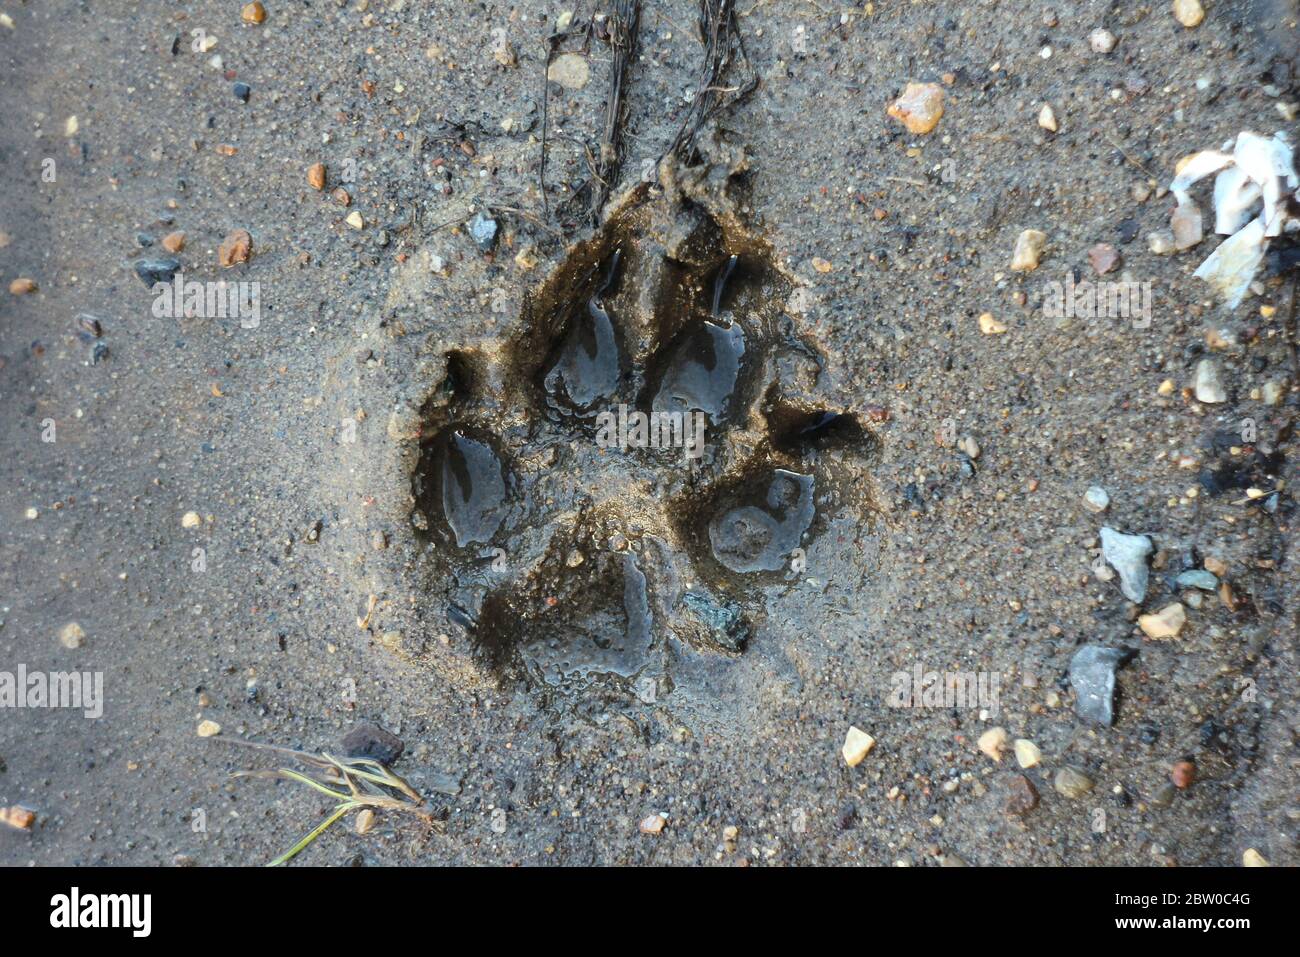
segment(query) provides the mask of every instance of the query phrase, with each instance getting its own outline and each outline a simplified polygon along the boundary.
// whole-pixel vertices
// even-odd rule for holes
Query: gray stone
[[[1075,711],[1078,717],[1107,726],[1113,725],[1114,707],[1115,671],[1133,657],[1134,653],[1128,649],[1107,647],[1096,645],[1086,645],[1074,654],[1069,667],[1069,680],[1076,693]]]
[[[391,766],[399,759],[404,750],[404,743],[395,735],[372,723],[360,723],[344,736],[341,743],[346,756],[370,758],[386,766]]]
[[[181,269],[181,261],[173,257],[163,257],[159,258],[144,258],[134,261],[133,267],[136,274],[145,285],[151,289],[158,283],[167,283],[171,282],[176,272]]]
[[[720,603],[705,595],[688,592],[682,598],[683,604],[704,627],[706,639],[724,650],[735,653],[742,651],[749,636],[749,629],[737,606],[730,603]]]
[[[1210,592],[1217,591],[1219,584],[1218,578],[1211,572],[1201,569],[1194,569],[1183,572],[1176,577],[1176,585],[1181,588],[1194,588]]]
[[[468,224],[470,236],[482,252],[491,252],[495,245],[498,231],[498,223],[484,211],[480,210]]]
[[[1132,601],[1139,604],[1144,600],[1149,577],[1147,559],[1153,550],[1151,539],[1144,535],[1131,535],[1119,532],[1109,527],[1103,527],[1100,531],[1103,556],[1108,564],[1119,574],[1122,593]]]

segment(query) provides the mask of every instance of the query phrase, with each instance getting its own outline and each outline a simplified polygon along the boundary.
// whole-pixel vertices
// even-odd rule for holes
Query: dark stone
[[[1108,726],[1113,725],[1114,715],[1113,707],[1116,670],[1137,654],[1129,649],[1104,647],[1099,645],[1086,645],[1074,654],[1069,667],[1069,680],[1076,693],[1075,711],[1078,717]]]
[[[1036,808],[1039,802],[1039,796],[1037,790],[1029,779],[1023,775],[1015,775],[1009,780],[1003,807],[1006,813],[1016,816],[1023,817]]]
[[[151,289],[156,283],[170,283],[176,272],[180,270],[182,265],[180,260],[174,257],[163,257],[159,258],[143,258],[135,261],[133,267],[136,274],[147,287]]]
[[[1268,276],[1276,276],[1294,269],[1300,268],[1300,244],[1282,248],[1275,246],[1266,254],[1267,272]]]
[[[469,223],[469,234],[481,251],[490,253],[496,244],[498,229],[498,223],[484,211],[480,210]]]
[[[251,93],[251,88],[247,83],[241,82],[236,82],[233,86],[233,91],[236,98],[245,103],[249,101]]]
[[[344,736],[341,743],[346,756],[369,758],[389,767],[398,760],[404,751],[404,743],[395,735],[372,723],[364,722],[356,726]]]
[[[704,627],[707,640],[726,651],[737,653],[742,651],[749,636],[749,629],[737,605],[727,602],[720,603],[707,596],[689,592],[683,596],[682,603]]]
[[[858,817],[858,812],[856,807],[851,801],[841,807],[837,819],[838,827],[842,830],[849,830],[857,823]]]

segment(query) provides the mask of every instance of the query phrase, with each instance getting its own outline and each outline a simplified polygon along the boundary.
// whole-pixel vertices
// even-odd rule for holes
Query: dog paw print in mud
[[[597,685],[654,702],[686,684],[707,684],[736,660],[762,653],[771,612],[790,591],[837,573],[847,567],[873,513],[869,470],[877,440],[850,407],[829,397],[827,360],[786,309],[795,287],[761,241],[692,203],[634,197],[593,239],[579,245],[527,302],[516,335],[502,344],[449,354],[445,379],[422,411],[422,446],[413,480],[414,522],[433,572],[428,576],[449,620],[468,634],[483,665],[497,676],[564,691]]]

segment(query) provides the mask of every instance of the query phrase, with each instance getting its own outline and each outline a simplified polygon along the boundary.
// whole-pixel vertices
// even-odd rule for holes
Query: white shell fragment
[[[1220,295],[1229,309],[1236,308],[1242,300],[1264,255],[1264,227],[1261,219],[1256,218],[1220,244],[1215,250],[1198,268],[1193,275],[1208,282]]]
[[[1271,138],[1246,130],[1224,145],[1223,150],[1205,150],[1186,159],[1169,187],[1179,204],[1173,218],[1187,227],[1197,210],[1188,192],[1197,181],[1216,173],[1214,188],[1215,232],[1229,236],[1193,274],[1213,286],[1230,310],[1239,306],[1265,254],[1269,239],[1279,236],[1285,231],[1300,229],[1300,221],[1289,212],[1290,197],[1300,189],[1292,148],[1283,131]],[[1179,243],[1180,250],[1196,243]]]
[[[1180,205],[1189,201],[1187,190],[1201,179],[1233,164],[1233,155],[1213,150],[1206,150],[1193,155],[1183,166],[1169,187]]]
[[[1252,209],[1262,196],[1262,188],[1247,176],[1241,168],[1234,166],[1220,172],[1216,178],[1214,192],[1214,206],[1216,213],[1215,232],[1224,235],[1231,235],[1243,227],[1251,217]]]

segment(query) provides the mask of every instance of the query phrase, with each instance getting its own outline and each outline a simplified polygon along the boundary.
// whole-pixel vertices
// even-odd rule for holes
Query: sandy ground
[[[550,87],[546,208],[538,191],[546,38],[565,4],[267,0],[265,23],[241,24],[239,2],[0,1],[0,159],[0,279],[33,278],[37,290],[0,300],[0,670],[103,672],[103,717],[50,708],[0,710],[0,802],[37,811],[29,831],[0,827],[0,861],[9,864],[259,864],[320,822],[329,801],[293,785],[229,777],[267,759],[224,743],[239,738],[319,752],[366,719],[400,736],[407,750],[395,767],[438,808],[441,831],[390,812],[365,836],[337,826],[298,858],[306,864],[550,863],[1236,865],[1249,848],[1276,865],[1297,863],[1295,462],[1295,285],[1269,277],[1233,312],[1190,274],[1220,238],[1171,256],[1148,252],[1147,233],[1167,228],[1176,161],[1246,130],[1294,132],[1300,38],[1294,0],[1210,3],[1199,27],[1182,27],[1167,5],[742,1],[739,20],[758,88],[718,121],[714,182],[733,217],[771,249],[771,267],[797,295],[785,307],[825,367],[812,396],[868,425],[873,450],[849,480],[825,486],[800,573],[734,594],[755,631],[739,656],[682,645],[656,695],[598,682],[565,689],[490,669],[449,606],[448,584],[479,559],[432,540],[411,522],[419,431],[457,350],[500,363],[528,317],[530,297],[589,230],[564,211],[600,129],[611,51],[593,36],[585,88]],[[628,89],[627,155],[616,194],[646,178],[652,204],[674,199],[659,167],[695,93],[702,58],[692,2],[646,2]],[[179,229],[185,279],[260,282],[260,321],[160,317],[132,265]],[[1151,322],[1044,316],[1049,282],[1094,276],[1087,251],[1113,243],[1132,282],[1151,283]],[[1142,613],[1183,601],[1188,619],[1176,639],[1150,640],[1096,552],[1101,525],[1151,536],[1157,549]],[[1081,721],[1066,671],[1081,644],[1131,647],[1112,728]],[[917,668],[997,677],[998,700],[946,707],[892,707],[893,676]],[[884,111],[911,80],[943,86],[946,111],[933,133],[914,136]],[[1042,751],[1037,767],[983,754],[976,741],[997,726]],[[1232,592],[1192,598],[1172,578],[1210,558]],[[1220,366],[1228,401],[1204,405],[1189,393],[1196,364],[1208,355]],[[460,223],[488,205],[500,222],[496,251],[485,256]],[[1011,272],[1012,248],[1025,228],[1047,234],[1038,269]],[[506,389],[500,442],[532,455],[528,429]],[[669,541],[650,584],[704,573]],[[249,262],[221,269],[217,247],[239,228],[252,236]],[[852,768],[839,751],[851,724],[875,737],[874,750]],[[576,467],[554,486],[598,499],[607,479]],[[1104,26],[1118,39],[1110,54],[1093,51],[1088,34]],[[1055,786],[1067,767],[1093,782],[1086,792]],[[1108,491],[1104,515],[1083,507],[1089,486]],[[1172,766],[1195,764],[1190,786],[1170,786]],[[324,192],[307,182],[312,163],[329,169]],[[1044,103],[1054,108],[1057,132],[1038,125]],[[667,819],[657,835],[638,828],[655,813]],[[664,522],[687,497],[663,498]],[[981,332],[986,311],[1006,332]],[[98,318],[98,340],[77,319]]]

